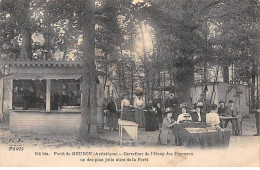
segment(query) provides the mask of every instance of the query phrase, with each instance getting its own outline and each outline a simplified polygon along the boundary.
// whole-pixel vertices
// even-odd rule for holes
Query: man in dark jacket
[[[201,109],[202,110],[201,117],[201,121],[206,123],[206,114],[210,112],[210,100],[209,102],[206,98],[206,94],[204,92],[202,93],[201,93],[199,101],[198,99],[198,104],[200,101],[203,105]]]
[[[242,117],[241,112],[238,111],[237,107],[235,107],[234,102],[233,100],[229,100],[229,106],[226,111],[226,114],[233,117],[237,117],[238,118],[234,119],[231,120],[232,124],[232,131],[235,135],[239,135],[240,134],[242,129],[241,130]]]
[[[219,105],[220,105],[217,112],[219,115],[220,116],[226,116],[226,113],[227,107],[225,107],[225,101],[221,100],[220,99]],[[226,128],[228,123],[228,120],[224,120],[222,119],[220,124],[221,128]]]
[[[220,100],[219,105],[220,105],[217,112],[219,115],[220,116],[224,116],[225,114],[226,109],[225,104],[226,103],[222,100]]]
[[[166,99],[165,104],[165,108],[168,109],[172,109],[173,111],[173,113],[172,118],[176,121],[178,117],[178,102],[174,95],[174,93],[172,90],[169,95],[169,98]]]
[[[116,130],[116,129],[118,126],[118,117],[119,119],[118,115],[116,103],[115,104],[114,99],[113,97],[109,103],[108,102],[107,108],[109,111],[108,121],[108,125],[107,125],[110,129],[111,131],[111,129]]]

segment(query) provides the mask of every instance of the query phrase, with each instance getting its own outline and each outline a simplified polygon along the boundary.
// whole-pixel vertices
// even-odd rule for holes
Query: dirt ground
[[[7,124],[0,123],[0,139],[1,145],[17,145],[32,146],[40,148],[44,148],[49,147],[53,148],[68,147],[73,147],[77,148],[94,146],[99,147],[99,146],[103,147],[118,146],[119,142],[119,135],[118,131],[109,130],[106,126],[102,132],[98,133],[99,137],[98,139],[93,139],[83,142],[78,139],[77,135],[73,136],[56,136],[34,135],[30,135],[14,134],[10,133],[9,129],[9,125]],[[259,144],[260,138],[252,135],[256,133],[255,120],[254,115],[249,115],[249,117],[243,119],[243,136],[231,136],[230,141],[230,147],[245,147],[250,146],[251,143],[254,142]],[[151,131],[147,132],[142,129],[138,129],[138,141],[135,146],[158,146],[158,139],[159,131]],[[123,141],[123,146],[132,146],[132,141]],[[229,122],[227,129],[231,131],[231,125]],[[129,138],[125,132],[124,134],[124,138]],[[183,147],[181,146],[174,146],[177,147]]]

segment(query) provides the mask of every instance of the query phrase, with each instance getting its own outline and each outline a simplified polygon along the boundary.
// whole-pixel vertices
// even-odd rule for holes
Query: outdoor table
[[[134,146],[137,140],[138,126],[139,125],[131,121],[129,121],[118,119],[119,131],[119,145],[121,145],[123,140],[127,140],[128,139],[123,139],[123,130],[124,128],[127,133],[131,138],[133,140],[132,145]]]
[[[198,147],[202,148],[215,147],[228,147],[229,145],[230,135],[230,131],[227,131],[223,129],[217,130],[213,127],[211,127],[205,123],[197,123],[191,122],[193,123],[175,124],[172,128],[172,130],[174,135],[176,139],[177,145],[180,144],[184,145],[186,147]]]
[[[227,120],[238,119],[238,117],[226,116],[219,116],[220,120]]]
[[[219,116],[219,117],[221,124],[222,128],[226,128],[224,127],[223,126],[224,122],[226,121],[230,121],[232,124],[232,120],[238,119],[238,117],[226,116]],[[242,128],[241,127],[241,129],[242,129]],[[233,133],[233,132],[232,131],[232,133]],[[242,132],[241,131],[241,133],[242,133]]]

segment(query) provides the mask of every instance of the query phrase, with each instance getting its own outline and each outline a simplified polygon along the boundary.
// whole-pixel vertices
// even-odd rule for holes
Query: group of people
[[[121,102],[121,111],[120,113],[115,102],[112,97],[111,101],[108,103],[107,108],[110,112],[108,119],[108,128],[116,130],[117,126],[118,126],[117,121],[119,117],[122,120],[132,121],[137,123],[139,127],[143,128],[147,131],[152,130],[158,130],[161,126],[160,135],[160,144],[167,144],[171,143],[175,140],[171,128],[175,123],[199,122],[203,122],[217,129],[226,128],[229,121],[231,121],[232,125],[232,131],[235,135],[239,135],[241,131],[241,121],[242,117],[241,114],[235,106],[233,100],[229,100],[228,105],[229,106],[225,106],[225,102],[222,100],[220,100],[218,109],[216,104],[211,104],[206,98],[205,93],[202,93],[199,100],[195,103],[193,108],[191,110],[185,102],[179,105],[177,100],[174,96],[174,93],[170,93],[169,98],[165,102],[165,110],[162,109],[161,104],[162,102],[158,96],[154,94],[154,98],[148,101],[146,105],[145,105],[141,95],[137,95],[136,99],[133,106],[131,106],[128,95],[124,95],[124,98]],[[219,116],[228,116],[237,117],[234,119],[222,119],[220,120]]]
[[[216,104],[211,104],[206,100],[205,95],[206,94],[202,93],[200,98],[196,104],[194,104],[194,108],[190,110],[190,113],[186,113],[188,108],[186,103],[180,104],[181,114],[175,113],[174,109],[169,108],[171,109],[166,110],[166,116],[163,120],[162,127],[160,131],[159,140],[160,144],[164,145],[168,144],[169,145],[174,144],[175,138],[172,131],[171,127],[175,125],[176,124],[194,122],[203,122],[218,130],[222,128],[226,128],[229,121],[231,121],[232,125],[232,133],[233,131],[234,135],[238,135],[241,134],[242,129],[241,122],[242,116],[241,114],[235,106],[233,100],[229,100],[229,105],[225,107],[225,102],[221,99],[219,103],[219,107],[218,109]],[[235,118],[233,119],[220,119],[220,116],[230,116]],[[178,115],[176,120],[173,116],[174,115]]]
[[[115,101],[113,97],[107,106],[107,110],[109,110],[107,125],[112,131],[112,129],[116,130],[117,126],[117,122],[119,118],[122,120],[132,121],[138,124],[138,127],[143,128],[147,131],[152,130],[158,130],[159,128],[159,124],[160,120],[162,120],[161,108],[159,104],[158,103],[156,104],[151,100],[145,105],[143,100],[141,94],[136,96],[136,98],[132,106],[129,99],[127,93],[126,95],[125,93],[124,98],[121,102],[121,110],[118,109]]]

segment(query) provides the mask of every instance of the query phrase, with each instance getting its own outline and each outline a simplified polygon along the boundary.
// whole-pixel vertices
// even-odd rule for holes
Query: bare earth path
[[[77,147],[75,148],[95,146],[97,147],[101,146],[102,147],[118,146],[118,131],[111,131],[107,128],[104,129],[103,132],[99,133],[99,139],[86,141],[87,142],[82,142],[77,139],[77,134],[74,136],[56,136],[36,135],[32,135],[14,134],[10,133],[8,124],[0,123],[0,139],[1,145],[16,145],[33,146],[41,148],[52,147],[50,148],[69,147]],[[250,146],[253,142],[259,145],[254,147],[259,148],[260,137],[251,136],[256,132],[255,123],[255,119],[254,115],[251,115],[247,118],[243,119],[243,136],[231,136],[230,143],[230,147],[246,147]],[[159,131],[151,131],[147,132],[143,129],[139,129],[138,134],[138,141],[136,146],[157,146],[158,138]],[[132,146],[132,141],[126,141],[122,144],[125,146]],[[231,130],[231,125],[229,122],[227,129]],[[123,135],[127,138],[126,134]]]

